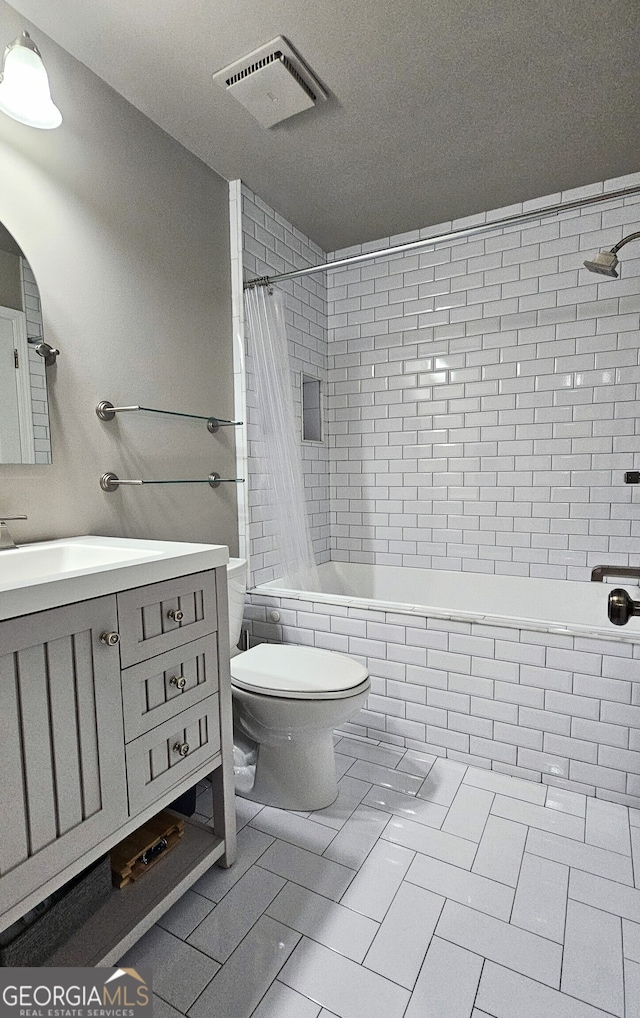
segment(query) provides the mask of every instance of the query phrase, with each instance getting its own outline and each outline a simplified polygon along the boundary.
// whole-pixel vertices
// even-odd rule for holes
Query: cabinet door
[[[110,596],[0,623],[0,878],[0,915],[118,828],[127,815],[119,657],[118,648],[101,644],[100,633],[116,629],[116,600]]]

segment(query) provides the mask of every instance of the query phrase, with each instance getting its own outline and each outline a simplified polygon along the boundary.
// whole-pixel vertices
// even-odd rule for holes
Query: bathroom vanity
[[[50,965],[112,965],[215,861],[226,867],[235,860],[235,831],[226,575],[227,547],[101,538],[78,538],[20,547],[0,555],[0,877],[0,930],[5,928],[100,857],[206,775],[212,777],[214,808],[212,826],[188,820],[180,843],[139,880],[111,894],[104,905],[47,961]]]

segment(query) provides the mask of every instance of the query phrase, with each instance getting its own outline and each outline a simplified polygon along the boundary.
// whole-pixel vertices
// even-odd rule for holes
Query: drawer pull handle
[[[187,680],[184,676],[174,676],[170,678],[170,685],[175,687],[180,690],[182,690],[185,688]]]
[[[120,641],[120,636],[118,632],[103,632],[99,638],[101,643],[105,644],[107,646],[116,646]]]
[[[180,755],[182,757],[186,757],[190,751],[190,747],[188,743],[182,743],[176,742],[173,747],[173,751]]]
[[[169,619],[178,623],[182,622],[184,615],[183,611],[179,609],[170,609],[167,613]]]
[[[169,848],[167,838],[162,837],[153,845],[142,853],[139,857],[139,861],[145,866],[149,866],[161,855]]]

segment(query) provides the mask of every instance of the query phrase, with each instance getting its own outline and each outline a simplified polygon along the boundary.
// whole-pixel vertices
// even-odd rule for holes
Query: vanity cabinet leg
[[[237,853],[236,843],[235,791],[233,769],[232,765],[221,764],[210,776],[213,795],[213,818],[214,834],[225,841],[225,851],[216,864],[227,869],[235,862]]]

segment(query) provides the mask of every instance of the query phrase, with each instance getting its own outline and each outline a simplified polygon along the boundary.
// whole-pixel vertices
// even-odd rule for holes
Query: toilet
[[[370,687],[368,671],[361,663],[345,655],[321,649],[294,645],[260,644],[242,653],[235,648],[240,636],[246,584],[246,560],[231,558],[227,567],[231,656],[231,680],[236,732],[256,744],[255,779],[251,790],[239,792],[245,797],[264,804],[297,811],[310,811],[328,806],[336,799],[338,792],[335,770],[333,729],[353,717],[365,703]]]

